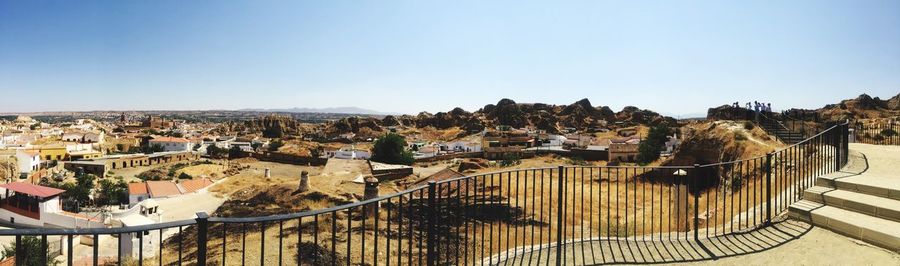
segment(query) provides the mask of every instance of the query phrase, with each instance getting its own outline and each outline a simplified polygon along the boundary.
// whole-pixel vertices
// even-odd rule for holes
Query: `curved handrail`
[[[788,146],[775,151],[772,153],[777,153],[788,149],[793,148],[798,145],[806,143],[812,139],[813,139],[820,136],[829,131],[834,129],[839,126],[846,125],[847,125],[847,121],[845,123],[833,125],[833,126],[818,133],[812,136],[801,141]]]
[[[95,235],[106,235],[156,230],[172,228],[184,226],[193,225],[197,223],[197,221],[192,219],[186,220],[179,220],[168,222],[136,226],[131,226],[107,228],[39,228],[17,229],[0,230],[0,236],[25,235]]]
[[[244,217],[210,217],[209,222],[230,223],[245,223],[266,222],[287,220],[313,216],[321,214],[359,207],[370,204],[376,203],[380,201],[403,196],[425,189],[428,186],[418,186],[418,187],[375,198],[327,208],[294,213],[284,214],[279,214],[266,216]]]

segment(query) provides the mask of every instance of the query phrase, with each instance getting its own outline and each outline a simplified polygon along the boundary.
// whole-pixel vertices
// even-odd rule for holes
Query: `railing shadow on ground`
[[[757,253],[773,249],[800,238],[812,229],[812,225],[791,220],[781,219],[769,226],[765,226],[752,230],[702,239],[698,241],[688,238],[669,240],[665,239],[644,241],[632,239],[608,238],[598,238],[581,241],[574,241],[564,244],[563,250],[575,250],[579,252],[561,252],[566,255],[562,260],[564,264],[585,265],[618,264],[655,264],[705,261]],[[488,259],[483,262],[493,265],[543,265],[550,261],[555,261],[556,246],[546,246],[538,250],[523,252],[510,257],[498,256]],[[548,257],[540,256],[536,254],[552,254]]]

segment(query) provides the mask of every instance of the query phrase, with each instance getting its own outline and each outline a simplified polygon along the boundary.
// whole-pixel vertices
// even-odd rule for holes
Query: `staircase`
[[[798,142],[802,141],[807,138],[801,133],[792,131],[776,120],[770,119],[771,118],[760,117],[758,123],[768,134],[773,135],[779,140],[786,144],[794,144]]]
[[[842,171],[816,178],[816,185],[804,191],[802,200],[789,206],[789,216],[830,230],[886,248],[895,252],[900,252],[900,185],[895,181],[900,180],[900,174],[892,174],[883,171],[871,174],[865,157],[859,153],[852,151],[850,161]],[[869,158],[885,167],[893,167],[892,162],[897,158]]]

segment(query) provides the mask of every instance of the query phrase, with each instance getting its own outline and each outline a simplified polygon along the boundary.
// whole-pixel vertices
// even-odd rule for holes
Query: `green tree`
[[[212,157],[220,157],[225,155],[226,151],[227,150],[217,147],[219,146],[213,145],[209,145],[207,148],[207,154]]]
[[[275,140],[269,144],[268,149],[270,151],[276,151],[283,146],[284,146],[284,143],[280,140]]]
[[[164,150],[162,146],[158,144],[153,144],[151,145],[149,144],[141,147],[141,152],[146,154],[150,154],[158,152],[162,152]]]
[[[284,136],[284,131],[281,125],[281,123],[275,122],[270,125],[266,125],[266,126],[263,131],[263,137],[272,138],[280,138]]]
[[[97,201],[99,205],[110,205],[121,204],[127,202],[128,192],[128,185],[121,178],[116,181],[108,179],[103,179],[98,182],[99,186],[97,193]]]
[[[237,146],[233,146],[228,152],[229,159],[233,159],[240,158],[243,156],[243,153],[241,149]]]
[[[398,164],[411,165],[414,161],[412,153],[410,151],[406,150],[407,144],[403,137],[394,133],[387,133],[387,134],[378,139],[374,144],[373,153],[371,160],[378,162],[392,164]]]
[[[41,241],[38,237],[32,236],[25,236],[21,238],[21,251],[23,252],[21,257],[16,256],[16,251],[17,243],[13,242],[3,246],[2,254],[0,254],[4,258],[16,257],[16,265],[60,265],[59,261],[52,257],[46,252],[43,249]],[[47,264],[41,264],[41,256],[43,255]]]
[[[667,140],[667,136],[671,134],[669,127],[664,122],[651,128],[646,139],[642,140],[639,149],[638,161],[642,163],[648,163],[658,159],[664,145]]]

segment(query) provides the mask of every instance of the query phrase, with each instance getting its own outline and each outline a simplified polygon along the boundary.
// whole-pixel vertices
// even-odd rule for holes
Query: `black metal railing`
[[[861,143],[881,145],[900,145],[900,123],[890,120],[891,121],[873,122],[868,123],[858,122],[854,123],[854,138],[855,142]]]
[[[66,243],[64,260],[67,264],[126,265],[297,265],[405,265],[544,264],[587,264],[628,261],[600,261],[586,255],[595,248],[603,250],[610,241],[627,244],[645,241],[693,241],[743,232],[768,225],[791,204],[802,198],[803,190],[813,185],[816,177],[839,170],[847,161],[848,123],[834,126],[795,144],[759,157],[712,164],[681,166],[566,166],[511,170],[450,179],[372,199],[324,209],[261,217],[210,217],[200,212],[196,219],[132,227],[85,229],[24,229],[0,230],[0,236],[15,236],[15,243],[25,243],[24,237],[40,238],[42,245],[36,250],[16,244],[16,258],[41,258],[35,264],[46,264],[47,236],[64,236]],[[72,252],[74,237],[89,237],[95,241],[89,252]],[[100,242],[117,241],[115,250],[100,249]],[[21,259],[16,262],[22,266],[31,262]]]

